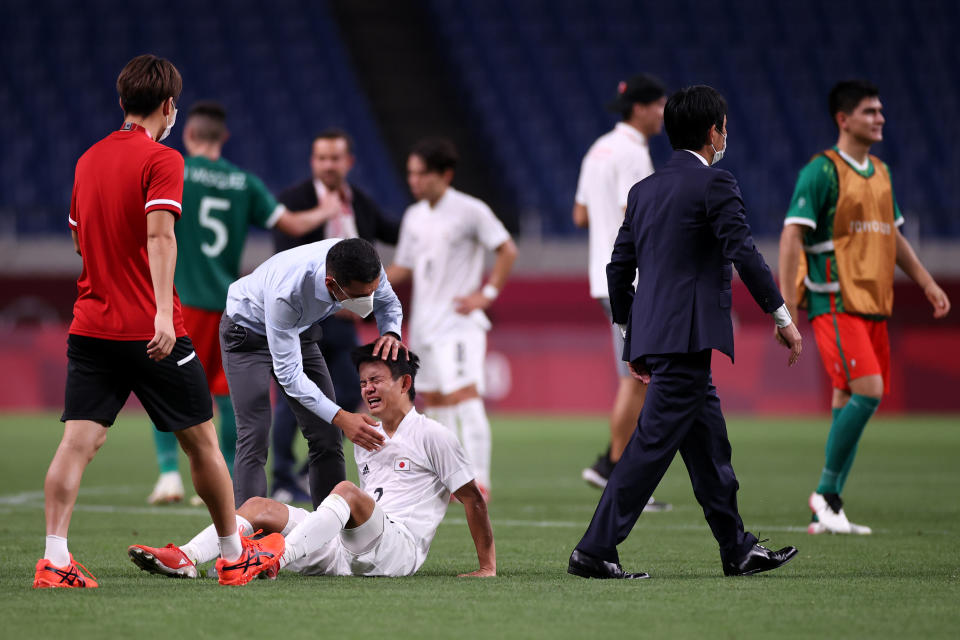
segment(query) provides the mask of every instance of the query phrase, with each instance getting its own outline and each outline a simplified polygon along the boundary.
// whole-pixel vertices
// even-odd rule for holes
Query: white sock
[[[68,549],[66,538],[53,535],[46,535],[46,541],[45,552],[43,557],[57,567],[67,567],[70,563],[70,555]]]
[[[330,494],[324,501],[285,537],[285,550],[280,562],[281,568],[326,544],[344,528],[350,516],[350,506],[344,498],[336,494]]]
[[[227,560],[234,560],[242,556],[242,548],[238,533],[222,538],[218,536],[215,526],[211,524],[199,533],[186,544],[180,546],[181,551],[195,564],[199,565],[212,560],[223,554],[224,540],[229,547],[229,555],[223,555]],[[236,515],[239,534],[248,535],[253,531],[252,524],[240,515]],[[234,542],[232,537],[236,537],[235,550],[232,546]]]
[[[473,468],[476,482],[490,489],[491,430],[482,399],[474,398],[460,403],[456,407],[461,425],[463,446]]]
[[[288,520],[280,534],[286,537],[297,526],[297,522],[295,520],[292,515],[298,508],[288,504],[286,504],[288,511]]]
[[[220,557],[229,562],[237,561],[243,554],[243,550],[240,536],[237,532],[224,537],[218,537],[218,545],[220,552]]]
[[[456,406],[432,406],[425,408],[425,414],[432,419],[438,422],[449,429],[460,439],[457,418],[458,413]]]

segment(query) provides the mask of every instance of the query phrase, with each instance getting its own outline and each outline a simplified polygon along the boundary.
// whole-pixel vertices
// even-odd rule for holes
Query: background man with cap
[[[605,267],[610,260],[618,230],[623,222],[628,193],[633,185],[653,173],[654,169],[649,152],[648,139],[661,132],[666,98],[664,84],[653,75],[642,73],[619,85],[615,99],[608,105],[608,109],[621,115],[622,119],[613,129],[596,140],[583,159],[573,210],[573,221],[579,227],[589,227],[589,275],[591,296],[601,304],[609,320],[611,314]],[[644,401],[647,385],[631,376],[621,357],[623,350],[623,336],[611,322],[615,364],[619,378],[619,384],[610,420],[610,443],[606,453],[600,455],[592,466],[583,470],[582,478],[592,485],[603,490],[615,464],[619,459],[631,436]],[[645,510],[666,510],[671,506],[651,499]]]

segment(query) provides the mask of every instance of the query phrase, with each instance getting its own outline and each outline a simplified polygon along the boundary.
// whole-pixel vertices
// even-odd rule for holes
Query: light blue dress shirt
[[[299,335],[311,326],[344,308],[330,294],[325,284],[327,253],[341,239],[329,239],[294,248],[277,254],[264,262],[251,273],[230,285],[226,305],[226,315],[237,324],[266,337],[272,357],[274,373],[287,394],[329,423],[341,408],[326,396],[304,372]],[[380,335],[391,332],[401,337],[402,310],[401,305],[382,268],[379,283],[374,295],[374,311]]]

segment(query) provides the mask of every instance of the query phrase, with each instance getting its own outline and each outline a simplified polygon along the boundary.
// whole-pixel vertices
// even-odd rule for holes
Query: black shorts
[[[125,341],[101,339],[70,334],[67,341],[68,367],[65,394],[65,410],[60,420],[91,420],[110,427],[132,391],[140,401],[158,430],[170,432],[194,426],[212,419],[212,402],[203,367],[188,336],[178,338],[170,355],[158,362],[149,359],[146,352],[148,341]]]

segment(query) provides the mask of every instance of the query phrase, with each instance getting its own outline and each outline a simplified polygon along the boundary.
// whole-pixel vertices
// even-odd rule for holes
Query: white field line
[[[207,511],[201,507],[143,506],[96,504],[85,504],[78,502],[73,510],[81,512],[128,514],[134,515],[183,516],[207,516]],[[590,520],[575,521],[522,519],[491,519],[494,527],[517,527],[571,529],[585,530]],[[44,496],[41,490],[14,494],[0,495],[0,513],[9,513],[18,508],[33,509],[44,509]],[[648,514],[638,524],[638,528],[661,531],[709,531],[707,524],[667,524],[657,523],[658,514]],[[149,486],[119,486],[80,489],[80,497],[148,493]],[[750,525],[748,529],[754,532],[775,532],[806,533],[806,526],[776,526]],[[446,517],[442,523],[446,525],[467,526],[466,518]],[[924,530],[922,534],[937,535],[954,535],[952,530]],[[876,534],[897,533],[894,529],[873,529]]]

